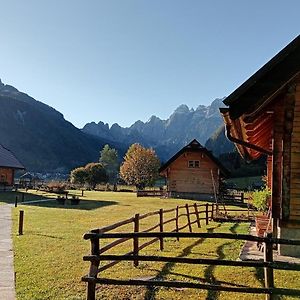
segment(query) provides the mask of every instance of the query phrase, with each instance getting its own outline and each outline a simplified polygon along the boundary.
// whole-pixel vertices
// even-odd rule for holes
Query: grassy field
[[[68,204],[61,206],[55,201],[21,205],[13,209],[13,219],[14,223],[13,234],[15,257],[17,299],[52,299],[65,300],[85,299],[86,286],[81,281],[81,277],[87,274],[89,267],[89,263],[82,260],[82,256],[90,253],[90,244],[82,238],[83,234],[92,228],[104,226],[132,216],[136,213],[143,213],[156,210],[160,208],[172,208],[185,203],[193,203],[192,201],[177,199],[138,198],[132,193],[94,192],[86,192],[78,207]],[[103,272],[100,276],[115,278],[137,278],[154,277],[158,279],[179,280],[185,280],[204,283],[218,283],[233,286],[246,286],[259,287],[263,286],[263,273],[262,269],[232,267],[210,266],[201,266],[193,267],[181,264],[142,262],[138,268],[132,267],[132,263],[125,262]],[[264,299],[264,296],[259,296],[231,293],[217,293],[213,291],[201,291],[190,289],[174,289],[166,288],[150,289],[139,287],[123,287],[101,286],[98,290],[96,299],[184,299],[188,298],[193,299]],[[156,243],[145,249],[140,253],[183,257],[204,258],[237,259],[242,245],[240,241],[201,239],[176,241],[168,238],[165,243],[165,250],[161,254]],[[196,230],[202,232],[248,233],[249,223],[225,223],[221,224],[212,222],[208,226]],[[293,272],[275,272],[276,285],[284,287],[296,287],[299,283],[299,273]],[[17,217],[20,209],[25,210],[24,236],[17,236]],[[117,248],[109,253],[125,253],[132,249],[132,241]],[[157,216],[142,221],[141,225],[142,229],[158,222]],[[27,197],[48,198],[54,195],[29,191]],[[132,226],[125,226],[122,231],[132,231]]]

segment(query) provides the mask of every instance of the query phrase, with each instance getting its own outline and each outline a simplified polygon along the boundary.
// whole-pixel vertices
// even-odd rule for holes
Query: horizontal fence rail
[[[92,239],[109,238],[107,239],[116,238],[122,238],[126,237],[131,238],[137,237],[142,238],[151,238],[155,237],[174,238],[178,237],[181,238],[209,238],[222,239],[241,240],[245,240],[258,242],[265,243],[275,244],[296,245],[300,245],[300,240],[286,239],[281,239],[270,237],[260,237],[244,234],[219,233],[213,233],[205,232],[201,233],[195,232],[190,233],[188,232],[147,232],[138,232],[140,233],[126,232],[128,233],[122,232],[124,233],[88,233],[84,234],[84,239]]]
[[[84,239],[91,241],[91,254],[83,257],[84,261],[90,261],[90,270],[88,275],[83,277],[82,280],[88,283],[87,294],[87,300],[94,300],[96,292],[96,284],[131,285],[177,287],[194,288],[207,290],[228,291],[244,293],[266,294],[267,299],[272,299],[272,295],[285,295],[300,296],[300,290],[276,288],[274,286],[274,277],[273,270],[300,271],[300,264],[277,262],[273,262],[273,246],[279,244],[300,246],[300,240],[282,239],[273,238],[271,234],[261,237],[243,234],[200,232],[193,232],[193,226],[195,223],[199,229],[203,220],[206,225],[212,220],[217,213],[218,209],[218,205],[214,204],[201,204],[195,203],[190,205],[182,205],[175,208],[165,210],[161,209],[156,211],[143,214],[137,214],[133,217],[108,226],[94,229],[84,235]],[[264,268],[265,288],[237,287],[232,287],[217,285],[175,281],[131,280],[120,280],[104,278],[98,278],[101,272],[123,261],[132,261],[134,266],[138,266],[140,261],[182,263],[186,264],[223,266]],[[179,241],[182,238],[195,239],[221,239],[251,241],[264,244],[264,261],[239,261],[199,258],[140,255],[140,251],[154,243],[158,242],[160,251],[164,250],[164,238],[175,238]],[[131,240],[132,242],[132,247],[130,251],[124,254],[106,254],[107,251],[117,246]],[[147,228],[141,228],[140,220],[143,220],[147,218],[157,218],[157,223]],[[132,227],[132,231],[128,232],[110,232],[130,223]],[[115,239],[110,243],[100,247],[100,241],[108,240]],[[186,228],[188,228],[188,232],[179,232]],[[141,243],[141,239],[146,239],[146,242]],[[166,225],[168,225],[168,231],[166,231]],[[102,262],[107,264],[102,265]]]
[[[179,288],[190,288],[206,290],[233,292],[253,294],[283,295],[292,296],[300,296],[300,290],[294,290],[283,288],[262,288],[240,287],[236,287],[224,286],[213,284],[204,284],[188,282],[176,281],[162,281],[140,280],[133,279],[127,280],[122,280],[103,278],[96,278],[84,277],[82,280],[89,283],[92,282],[101,284],[118,285],[144,286],[148,286],[152,287],[155,286]]]

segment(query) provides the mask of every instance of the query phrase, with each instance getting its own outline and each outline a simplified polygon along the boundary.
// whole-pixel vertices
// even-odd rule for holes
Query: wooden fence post
[[[175,220],[176,226],[176,232],[179,232],[179,206],[177,206],[176,209],[176,216]],[[179,237],[177,237],[177,241],[179,241]]]
[[[134,255],[138,255],[139,251],[139,242],[138,237],[134,237],[133,242],[133,253]],[[138,233],[139,231],[139,214],[135,214],[134,219],[134,232]],[[134,260],[134,265],[136,268],[139,264],[139,262],[138,260]]]
[[[21,210],[19,212],[19,235],[23,235],[23,230],[24,216],[24,212],[25,211]]]
[[[199,229],[201,226],[200,221],[199,214],[198,210],[197,205],[198,204],[194,203],[194,207],[197,223]]]
[[[209,214],[208,207],[208,203],[206,203],[205,208],[206,206],[206,211],[205,209],[206,215],[206,225],[208,225],[209,221],[209,217],[208,212]]]
[[[87,300],[96,300],[96,282],[92,281],[93,282],[88,282],[87,293]],[[91,238],[91,254],[94,255],[99,255],[100,251],[100,245],[99,238]],[[89,272],[89,277],[91,277],[96,279],[97,277],[98,272],[99,262],[92,260]]]
[[[273,233],[268,233],[264,236],[268,238],[268,241],[264,243],[264,262],[273,262],[273,243],[271,242],[272,234]],[[264,270],[265,288],[271,289],[274,288],[274,275],[273,268],[271,267],[265,267]],[[274,299],[272,295],[273,294],[266,294],[266,300],[269,300]]]
[[[241,202],[244,203],[244,192],[241,192]]]
[[[81,193],[82,198],[84,195],[84,190],[82,188]]]
[[[185,207],[186,207],[187,219],[188,223],[189,231],[192,232],[192,229],[190,217],[189,208],[188,204],[186,204]]]
[[[214,220],[214,204],[212,204],[211,218],[211,220]]]
[[[18,203],[18,196],[16,196],[15,199],[15,207],[17,207]]]
[[[159,217],[160,221],[159,226],[160,232],[163,232],[163,209],[160,209],[159,212]],[[164,248],[164,242],[163,237],[160,237],[160,250],[162,251]]]

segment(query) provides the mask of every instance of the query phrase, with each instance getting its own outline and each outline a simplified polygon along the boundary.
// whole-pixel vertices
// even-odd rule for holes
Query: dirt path
[[[16,299],[15,294],[14,266],[13,261],[14,258],[13,253],[13,245],[11,236],[12,224],[11,211],[12,207],[9,205],[0,205],[0,300],[12,300]]]

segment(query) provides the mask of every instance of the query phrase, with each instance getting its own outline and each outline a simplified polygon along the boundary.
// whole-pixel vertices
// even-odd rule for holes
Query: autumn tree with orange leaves
[[[154,150],[145,148],[140,145],[136,143],[130,146],[124,158],[124,161],[120,168],[120,174],[122,178],[126,183],[130,185],[135,185],[139,189],[144,189],[146,185],[152,185],[158,177],[158,171],[160,166],[160,162]]]

